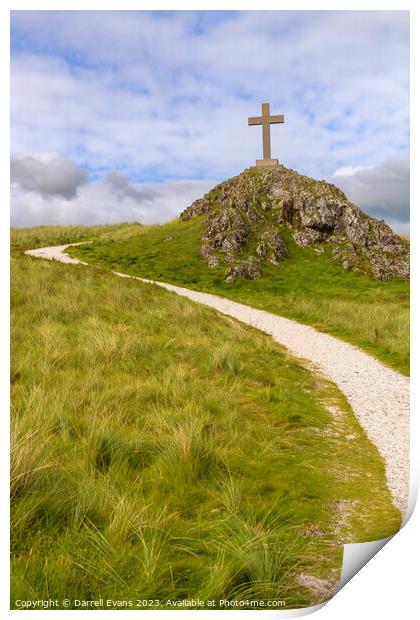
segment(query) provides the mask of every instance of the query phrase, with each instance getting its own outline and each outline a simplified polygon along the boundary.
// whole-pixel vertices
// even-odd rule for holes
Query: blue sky
[[[252,11],[236,12],[20,11],[12,13],[12,222],[17,225],[79,221],[86,223],[135,219],[147,222],[168,220],[215,183],[238,173],[261,157],[261,130],[247,125],[247,117],[259,114],[261,101],[270,101],[272,113],[285,114],[285,124],[272,127],[272,153],[285,165],[316,178],[332,179],[365,209],[404,231],[408,225],[409,87],[409,12],[349,11]],[[68,189],[69,179],[73,179],[73,192]],[[64,188],[60,194],[60,178]]]

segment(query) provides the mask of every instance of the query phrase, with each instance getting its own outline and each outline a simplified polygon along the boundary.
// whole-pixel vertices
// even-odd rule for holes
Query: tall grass
[[[301,248],[294,243],[288,230],[282,231],[288,247],[288,258],[279,266],[263,265],[261,279],[253,281],[241,280],[231,283],[224,282],[224,264],[209,269],[200,251],[201,238],[205,229],[204,218],[195,218],[187,222],[175,221],[161,226],[143,227],[140,232],[134,229],[129,230],[123,240],[114,235],[70,250],[71,253],[91,263],[156,280],[161,280],[220,295],[312,325],[321,330],[338,336],[364,349],[405,374],[409,374],[409,282],[400,279],[384,282],[375,281],[367,276],[345,271],[331,259],[331,248],[319,255],[311,248]]]
[[[284,599],[289,607],[307,605],[326,596],[303,587],[301,574],[337,581],[342,542],[378,539],[398,530],[400,521],[386,485],[383,462],[336,389],[298,364],[264,335],[160,289],[116,277],[88,267],[60,264],[19,255],[12,258],[12,341],[11,364],[12,400],[12,608],[17,599],[81,599],[160,600],[166,609],[168,600],[199,597],[204,600],[228,598]],[[343,412],[338,419],[328,411],[331,402]],[[339,508],[345,501],[348,515],[344,524]]]
[[[103,240],[109,238],[122,240],[133,236],[140,233],[144,227],[138,223],[119,223],[119,224],[87,226],[77,225],[38,226],[25,228],[11,228],[11,246],[13,251],[16,251],[52,245],[61,245],[94,239],[99,239]]]

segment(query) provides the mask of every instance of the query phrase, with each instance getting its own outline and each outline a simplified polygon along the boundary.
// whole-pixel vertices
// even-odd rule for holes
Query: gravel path
[[[313,328],[282,317],[213,295],[199,292],[161,282],[157,282],[120,273],[112,272],[116,275],[155,284],[197,302],[214,308],[220,312],[267,333],[296,356],[311,361],[321,373],[338,386],[349,402],[359,422],[384,459],[388,483],[394,503],[403,516],[407,508],[409,480],[409,379],[384,365],[374,358],[356,347],[329,335],[317,331]],[[70,263],[79,263],[83,262],[65,255],[65,250],[70,244],[30,250],[25,254]]]

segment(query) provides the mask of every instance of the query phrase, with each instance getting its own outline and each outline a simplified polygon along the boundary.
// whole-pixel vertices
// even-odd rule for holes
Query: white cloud
[[[147,224],[164,222],[174,218],[184,209],[215,185],[215,181],[179,181],[156,184],[142,184],[132,183],[121,173],[112,171],[104,179],[78,185],[73,195],[67,197],[61,192],[45,192],[45,183],[41,182],[30,186],[19,183],[12,184],[11,204],[12,202],[11,222],[12,226],[29,226],[45,224],[88,224],[115,223],[123,221],[136,221]],[[57,158],[51,156],[50,161],[51,168],[44,176],[48,179],[49,187],[53,187]],[[31,170],[37,167],[45,157],[39,154],[22,159],[31,162]],[[61,169],[72,169],[73,163],[60,159]],[[59,174],[56,185],[62,187]]]
[[[335,169],[355,161],[362,166],[408,155],[408,12],[350,11],[289,12],[249,11],[223,16],[185,12],[160,13],[104,11],[15,12],[13,22],[23,44],[17,47],[12,62],[13,153],[47,149],[57,151],[92,170],[119,169],[139,180],[164,180],[176,178],[225,178],[241,171],[261,155],[260,131],[247,127],[247,116],[258,114],[260,101],[271,100],[273,112],[285,114],[286,124],[272,129],[273,154],[284,163],[314,177],[327,177]]]
[[[194,192],[191,185],[168,185],[178,179],[195,179],[194,188],[212,184],[204,178],[220,181],[242,171],[261,156],[261,128],[247,127],[247,117],[259,114],[261,101],[270,101],[273,113],[285,114],[285,124],[272,127],[272,154],[286,165],[315,178],[330,178],[333,171],[356,165],[360,172],[408,157],[409,103],[408,11],[295,11],[195,12],[183,11],[151,13],[138,11],[16,11],[12,17],[12,153],[20,161],[29,154],[52,151],[89,173],[94,181],[78,188],[69,204],[58,197],[22,192],[39,186],[39,170],[14,189],[15,204],[13,216],[23,225],[25,212],[30,222],[49,217],[70,222],[71,204],[79,221],[105,221],[103,217],[160,221],[173,216]],[[403,222],[401,200],[385,201],[385,197],[375,205],[370,198],[365,204],[379,215]],[[360,193],[361,207],[373,181],[366,181]],[[393,177],[399,194],[404,182],[398,175]],[[173,201],[166,192],[168,186],[176,193]],[[60,195],[69,198],[70,186]],[[28,204],[30,196],[38,206]]]
[[[370,214],[379,219],[385,219],[392,227],[401,232],[408,232],[410,209],[410,168],[408,159],[397,161],[388,161],[376,166],[349,166],[338,169],[331,177],[331,181],[345,192],[348,198]]]

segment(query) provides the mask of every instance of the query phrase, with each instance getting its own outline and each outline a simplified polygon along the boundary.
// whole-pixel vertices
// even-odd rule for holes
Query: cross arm
[[[270,124],[273,124],[284,123],[284,115],[272,115],[274,116],[270,116],[269,119]]]
[[[261,125],[263,120],[261,116],[259,117],[249,117],[248,120],[248,125]]]
[[[284,115],[272,115],[274,116],[262,117],[249,117],[248,120],[248,125],[262,125],[264,121],[265,122],[269,121],[269,124],[273,124],[284,123]]]

